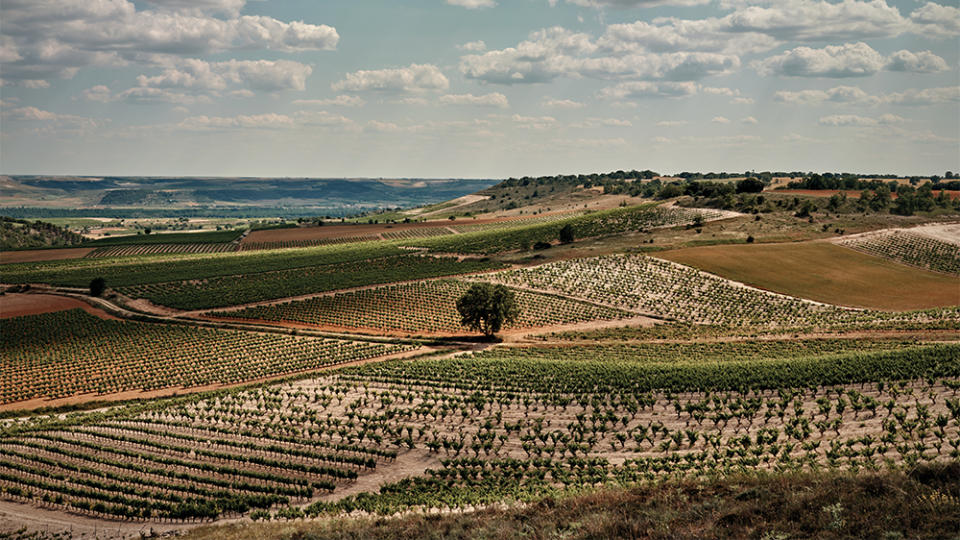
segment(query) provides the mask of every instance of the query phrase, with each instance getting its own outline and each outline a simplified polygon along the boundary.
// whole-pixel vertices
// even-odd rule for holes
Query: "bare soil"
[[[98,317],[106,319],[118,319],[105,311],[94,307],[80,300],[59,295],[24,293],[7,293],[0,296],[0,319],[7,318],[55,312],[78,308]]]
[[[95,249],[93,248],[63,248],[59,249],[47,249],[12,251],[6,251],[0,252],[0,264],[6,264],[47,261],[73,259],[82,258]]]

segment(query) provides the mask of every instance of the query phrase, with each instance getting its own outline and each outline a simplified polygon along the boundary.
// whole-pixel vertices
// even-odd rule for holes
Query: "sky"
[[[339,0],[2,0],[0,12],[0,173],[15,174],[494,178],[644,169],[668,173],[684,171],[834,171],[928,175],[960,170],[960,0]]]

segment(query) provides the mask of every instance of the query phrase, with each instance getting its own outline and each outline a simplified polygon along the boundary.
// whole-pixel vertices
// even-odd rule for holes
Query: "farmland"
[[[693,267],[760,288],[794,296],[835,304],[884,310],[912,310],[957,305],[960,301],[960,289],[957,285],[957,278],[906,267],[885,259],[822,242],[802,243],[699,247],[660,253],[656,256]]]
[[[466,281],[439,280],[400,285],[394,285],[320,297],[308,300],[248,308],[240,311],[214,313],[213,316],[273,321],[297,322],[314,325],[414,333],[461,333],[465,330],[461,325],[454,303],[470,287]],[[521,318],[508,328],[525,328],[560,325],[596,320],[606,320],[627,317],[629,313],[611,308],[523,291],[516,291],[520,308]]]
[[[619,207],[599,188],[550,189],[548,180],[509,191],[530,209],[542,206],[537,190],[575,200],[564,213],[465,215],[461,211],[511,205],[481,196],[425,210],[443,219],[406,223],[372,223],[405,211],[373,214],[350,224],[276,223],[255,230],[148,236],[88,247],[73,259],[13,262],[0,266],[0,309],[0,513],[22,521],[26,537],[87,536],[109,527],[119,537],[135,537],[143,530],[184,532],[211,521],[215,528],[194,530],[195,537],[333,535],[313,529],[332,523],[346,531],[468,520],[494,513],[510,520],[542,505],[561,514],[571,503],[600,514],[597,501],[632,501],[644,515],[647,493],[658,492],[689,501],[716,492],[703,511],[714,526],[723,505],[781,504],[741,492],[795,487],[822,507],[843,504],[848,531],[947,529],[957,510],[952,472],[960,461],[960,297],[953,223],[875,215],[846,217],[796,216],[803,204],[771,195],[763,209],[699,207],[691,196]],[[501,284],[515,299],[519,317],[490,338],[462,325],[456,302],[476,283]],[[909,527],[895,514],[853,521],[853,507],[869,514],[889,503],[914,508],[892,494],[920,493],[940,518]],[[92,298],[89,285],[103,277],[108,289]],[[682,527],[692,521],[670,515],[657,521]],[[894,486],[885,494],[862,491],[879,484]],[[59,524],[48,530],[34,524],[47,517]],[[824,531],[823,517],[808,530]]]

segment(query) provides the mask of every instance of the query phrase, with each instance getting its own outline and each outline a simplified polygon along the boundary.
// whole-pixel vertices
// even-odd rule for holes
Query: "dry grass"
[[[896,311],[911,310],[960,305],[960,279],[906,266],[881,258],[857,252],[825,242],[799,242],[799,243],[703,246],[656,253],[657,257],[687,265],[760,288],[790,295],[833,304]]]
[[[209,526],[196,529],[186,535],[187,540],[238,539],[292,540],[427,538],[459,539],[640,538],[646,539],[793,538],[955,538],[960,526],[960,462],[948,464],[921,468],[908,474],[897,472],[851,474],[832,472],[731,476],[724,479],[700,481],[688,480],[624,489],[611,488],[568,498],[548,498],[533,504],[503,509],[486,509],[464,514],[412,514],[397,518],[337,517],[307,521]]]

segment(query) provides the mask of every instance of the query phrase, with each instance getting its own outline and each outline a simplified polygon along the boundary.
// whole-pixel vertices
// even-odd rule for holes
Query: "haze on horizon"
[[[939,174],[960,169],[960,0],[863,0],[367,0],[352,2],[205,0],[4,0],[0,19],[0,173],[13,174],[359,177],[498,177],[645,168],[669,173],[683,171],[805,170]]]

